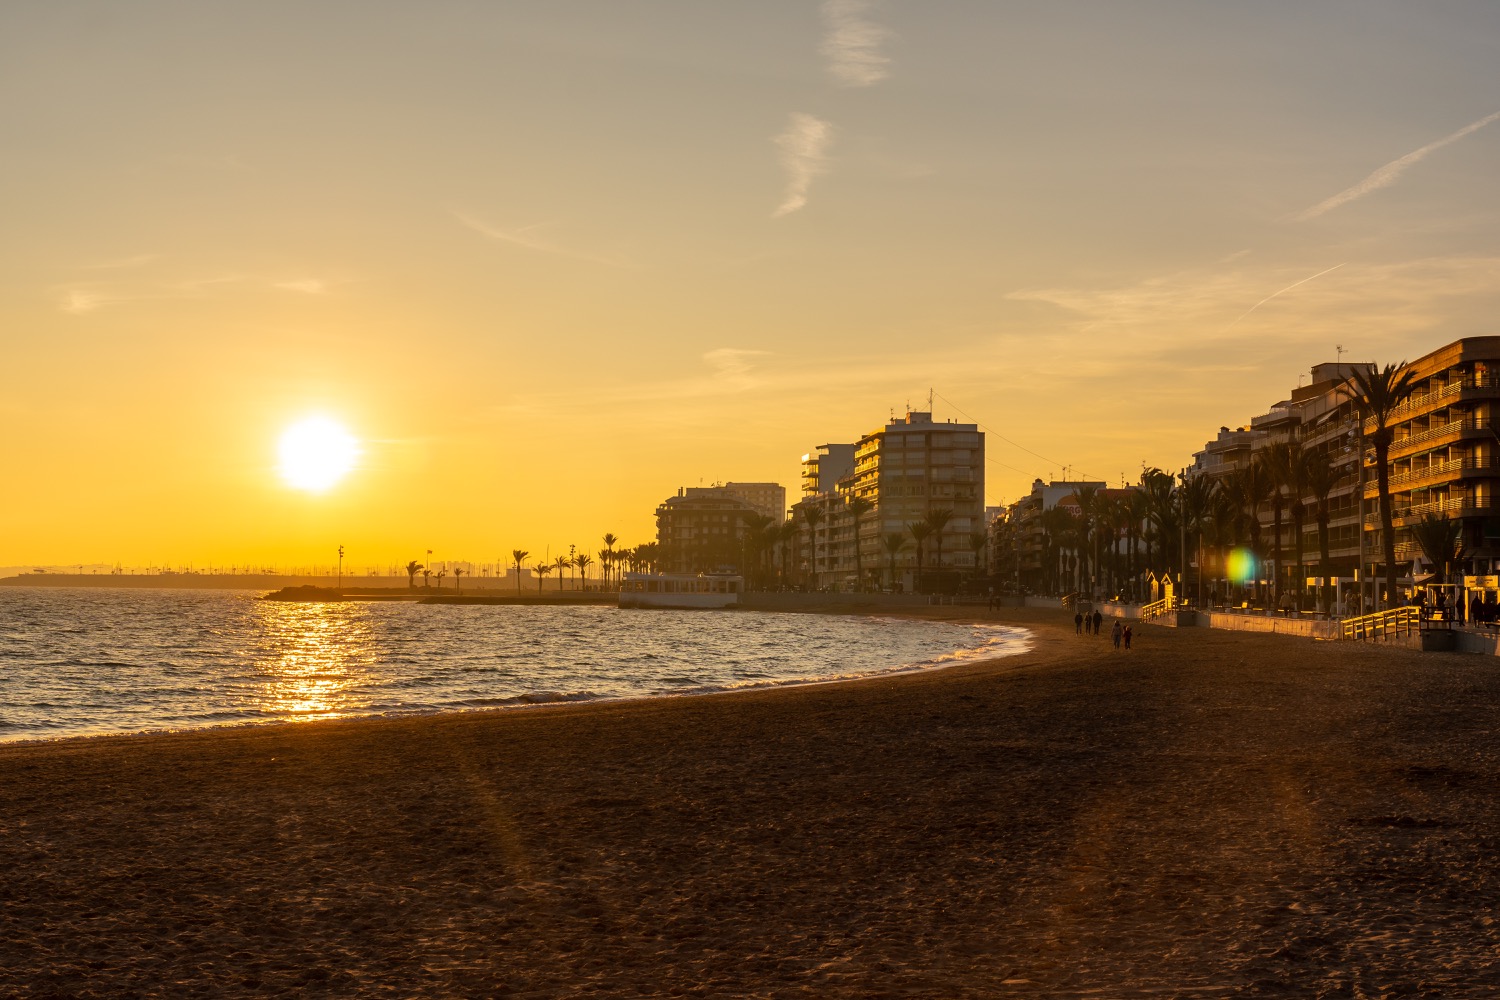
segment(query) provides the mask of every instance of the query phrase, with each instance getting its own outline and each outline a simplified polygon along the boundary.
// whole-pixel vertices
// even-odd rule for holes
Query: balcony
[[[1453,517],[1463,517],[1493,514],[1500,511],[1500,501],[1488,498],[1460,497],[1417,504],[1393,504],[1393,526],[1398,527],[1429,514]],[[1378,528],[1380,524],[1379,510],[1366,515],[1364,522],[1367,528]]]
[[[1392,411],[1389,417],[1390,422],[1407,419],[1436,404],[1450,405],[1454,402],[1471,399],[1500,397],[1500,376],[1487,375],[1469,377],[1417,396],[1412,397]],[[1364,423],[1364,433],[1368,435],[1375,431],[1374,419],[1367,419]]]
[[[1500,459],[1491,457],[1479,459],[1458,459],[1432,465],[1390,477],[1389,484],[1392,490],[1410,489],[1439,480],[1458,479],[1468,472],[1500,476]],[[1371,478],[1365,482],[1365,495],[1367,499],[1377,497],[1378,484]]]
[[[1492,432],[1493,422],[1490,418],[1476,417],[1467,417],[1442,424],[1393,441],[1390,447],[1390,452],[1393,457],[1402,452],[1406,452],[1421,445],[1431,445],[1448,438],[1456,439],[1462,434],[1479,431],[1488,434]]]

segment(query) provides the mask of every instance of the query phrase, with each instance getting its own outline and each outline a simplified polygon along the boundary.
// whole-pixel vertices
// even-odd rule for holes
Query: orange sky
[[[361,566],[439,554],[485,562],[511,550],[651,540],[655,505],[679,487],[725,479],[794,484],[799,456],[821,442],[854,439],[937,389],[937,418],[978,418],[991,433],[988,502],[1006,502],[1063,465],[1115,482],[1149,464],[1179,469],[1220,424],[1240,424],[1286,394],[1311,365],[1336,356],[1392,362],[1492,328],[1500,280],[1496,65],[1500,12],[1494,5],[1077,3],[1070,4],[572,2],[496,4],[13,3],[0,10],[0,121],[7,139],[0,165],[0,417],[8,488],[0,493],[0,564],[325,562],[341,542]],[[277,435],[309,412],[335,417],[363,442],[360,468],[320,496],[290,490],[275,472]]]

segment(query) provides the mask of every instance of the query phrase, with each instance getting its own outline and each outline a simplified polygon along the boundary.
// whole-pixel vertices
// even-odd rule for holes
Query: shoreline
[[[1500,761],[1492,747],[1500,715],[1500,676],[1475,657],[1143,626],[1129,655],[1073,633],[1063,616],[1022,613],[996,620],[1033,631],[1033,648],[1016,656],[825,684],[731,692],[735,697],[544,705],[546,711],[465,713],[0,746],[0,993],[12,995],[258,996],[312,991],[335,996],[793,996],[1338,995],[1484,997],[1500,987],[1500,927],[1486,915],[1500,891]]]
[[[1008,660],[1029,651],[1031,635],[1024,627],[974,619],[972,615],[946,616],[900,613],[896,611],[853,611],[838,605],[817,605],[796,611],[737,608],[726,610],[774,614],[798,613],[856,618],[891,617],[977,627],[998,627],[1021,633],[1017,640],[1026,645],[1015,652],[987,656],[980,652],[984,646],[971,650],[954,650],[931,661],[886,667],[859,674],[750,681],[727,687],[705,687],[622,695],[595,695],[564,692],[541,692],[559,697],[527,700],[531,695],[515,695],[512,704],[371,713],[354,712],[344,715],[308,720],[284,719],[248,720],[212,725],[0,739],[0,750],[11,746],[52,745],[66,742],[165,736],[190,733],[228,732],[269,727],[337,724],[362,720],[424,719],[451,715],[498,713],[566,706],[580,706],[705,697],[843,683],[945,669],[967,662]]]

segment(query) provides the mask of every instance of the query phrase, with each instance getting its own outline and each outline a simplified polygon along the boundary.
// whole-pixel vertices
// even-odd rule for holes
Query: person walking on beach
[[[1113,647],[1118,650],[1121,645],[1122,635],[1123,631],[1121,622],[1117,619],[1113,625],[1111,633]]]
[[[1092,615],[1092,632],[1095,637],[1099,635],[1102,620],[1102,615],[1100,611],[1095,610]]]
[[[1132,631],[1132,626],[1127,624],[1124,628],[1123,633],[1124,648],[1128,651],[1131,647]]]
[[[1080,610],[1080,612],[1075,612],[1074,620],[1075,622],[1075,634],[1079,635],[1083,635],[1083,623],[1084,617]]]

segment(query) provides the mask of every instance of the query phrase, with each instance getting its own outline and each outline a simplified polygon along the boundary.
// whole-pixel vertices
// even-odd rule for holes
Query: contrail
[[[1411,166],[1423,159],[1430,153],[1469,135],[1500,119],[1499,111],[1468,125],[1449,135],[1420,148],[1381,167],[1357,184],[1311,207],[1295,217],[1295,221],[1308,221],[1344,204],[1392,184]]]
[[[1266,297],[1258,302],[1238,318],[1220,332],[1227,332],[1267,302],[1299,286],[1338,269],[1349,262],[1344,262],[1300,280]]]

